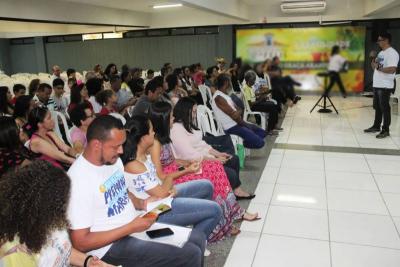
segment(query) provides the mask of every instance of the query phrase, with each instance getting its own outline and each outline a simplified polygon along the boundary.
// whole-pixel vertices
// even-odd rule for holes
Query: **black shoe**
[[[251,194],[248,196],[237,196],[235,195],[236,200],[250,200],[254,198],[255,196],[255,194]]]
[[[295,104],[300,100],[301,100],[301,97],[299,96],[295,96],[294,100],[293,101],[294,105]]]
[[[365,133],[371,133],[380,132],[380,129],[373,126],[364,130]]]
[[[389,136],[390,136],[389,131],[381,131],[376,137],[376,138],[381,139],[385,138]]]

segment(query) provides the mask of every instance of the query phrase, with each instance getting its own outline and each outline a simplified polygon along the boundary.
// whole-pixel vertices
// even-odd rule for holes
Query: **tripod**
[[[324,91],[322,95],[310,111],[311,114],[312,112],[316,107],[317,106],[321,107],[322,108],[318,110],[318,112],[323,113],[330,113],[333,111],[328,107],[333,107],[337,114],[339,114],[337,110],[329,96],[329,92],[327,87],[328,85],[328,77],[330,76],[329,73],[323,72],[324,73],[319,73],[316,75],[324,78]],[[327,106],[327,100],[329,101],[331,105]],[[323,105],[320,105],[320,103],[323,99]]]

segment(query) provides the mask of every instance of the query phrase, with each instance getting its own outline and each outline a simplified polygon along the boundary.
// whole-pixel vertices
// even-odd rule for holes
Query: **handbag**
[[[203,139],[206,143],[210,145],[216,150],[220,152],[224,152],[234,156],[235,153],[235,149],[232,141],[229,135],[227,135],[215,136],[207,132],[203,137]]]

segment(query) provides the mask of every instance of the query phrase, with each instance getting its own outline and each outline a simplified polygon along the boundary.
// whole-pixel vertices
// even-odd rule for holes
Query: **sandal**
[[[262,217],[258,217],[258,214],[254,217],[251,219],[245,218],[245,215],[246,213],[238,220],[243,221],[247,221],[251,222],[260,220],[261,218]]]

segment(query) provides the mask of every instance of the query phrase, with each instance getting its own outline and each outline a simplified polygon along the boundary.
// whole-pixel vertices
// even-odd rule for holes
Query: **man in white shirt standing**
[[[373,126],[363,131],[367,133],[381,132],[375,137],[381,139],[390,135],[389,128],[391,121],[391,111],[389,102],[390,98],[390,95],[394,88],[394,81],[398,63],[399,61],[399,55],[397,51],[391,47],[391,34],[387,33],[381,33],[378,37],[377,42],[381,49],[376,58],[371,62],[371,66],[374,70],[373,77],[373,85],[374,95],[373,106],[375,110],[375,118]],[[381,129],[382,117],[383,119],[383,124]]]
[[[93,121],[87,130],[87,146],[84,152],[73,164],[68,172],[71,182],[71,191],[68,209],[68,218],[70,222],[70,236],[74,247],[97,257],[110,264],[126,266],[150,266],[154,267],[169,266],[191,266],[198,267],[203,266],[203,257],[205,246],[205,235],[193,229],[187,243],[181,248],[175,246],[140,240],[129,234],[146,231],[157,219],[151,216],[140,217],[135,208],[143,209],[145,205],[144,201],[128,195],[127,187],[124,177],[124,167],[119,155],[123,153],[123,145],[126,139],[126,133],[121,121],[111,116],[100,116]]]

